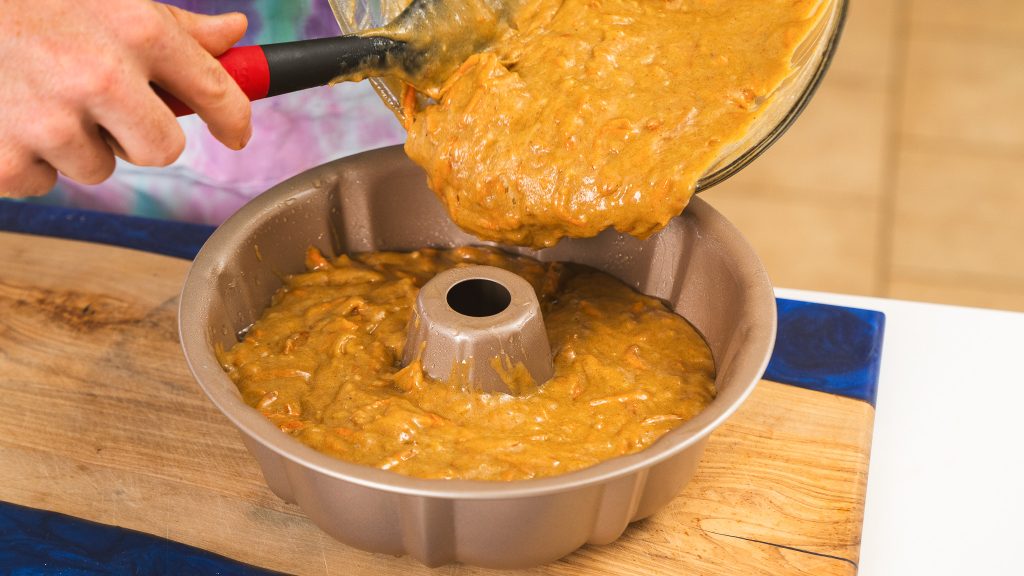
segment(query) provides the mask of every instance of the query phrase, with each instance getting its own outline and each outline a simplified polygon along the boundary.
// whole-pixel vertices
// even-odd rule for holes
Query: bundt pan
[[[247,204],[214,233],[195,260],[182,291],[179,322],[183,350],[194,376],[207,395],[241,433],[244,443],[259,463],[269,487],[284,500],[296,503],[325,532],[345,543],[364,550],[395,555],[409,554],[430,567],[456,562],[495,568],[522,568],[553,561],[588,543],[600,545],[613,542],[632,522],[654,514],[676,496],[693,475],[710,434],[741,405],[763,373],[774,342],[776,319],[773,291],[761,263],[738,231],[710,206],[697,198],[661,232],[643,241],[608,230],[592,239],[571,239],[539,252],[515,247],[507,250],[547,261],[575,261],[606,271],[645,293],[664,299],[703,333],[716,359],[718,396],[701,414],[665,435],[646,450],[556,477],[506,482],[419,479],[335,459],[299,443],[246,404],[215,358],[215,346],[231,347],[239,333],[259,317],[284,275],[303,271],[304,252],[311,244],[327,254],[486,244],[453,226],[436,197],[426,187],[425,174],[396,146],[344,158],[307,171],[275,187]]]

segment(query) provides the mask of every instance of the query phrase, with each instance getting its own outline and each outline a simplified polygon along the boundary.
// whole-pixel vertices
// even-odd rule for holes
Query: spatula
[[[396,75],[418,87],[439,84],[472,53],[483,50],[501,34],[518,0],[414,0],[385,27],[354,35],[231,48],[217,59],[251,101],[324,85],[341,80],[357,80],[370,76]],[[177,116],[192,114],[192,110],[177,98],[157,88],[158,93]]]

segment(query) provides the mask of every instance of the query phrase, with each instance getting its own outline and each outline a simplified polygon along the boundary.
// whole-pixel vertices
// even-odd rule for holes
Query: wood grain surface
[[[257,565],[295,574],[496,574],[501,572],[456,565],[430,570],[412,560],[362,552],[333,541],[311,524],[297,507],[282,502],[270,492],[234,429],[204,397],[188,372],[177,341],[176,320],[178,293],[190,262],[120,248],[0,232],[0,499],[155,534]],[[827,575],[856,573],[873,413],[867,403],[764,381],[738,413],[713,435],[697,476],[665,510],[630,527],[619,541],[604,547],[588,546],[557,562],[521,573],[542,575],[787,574]]]

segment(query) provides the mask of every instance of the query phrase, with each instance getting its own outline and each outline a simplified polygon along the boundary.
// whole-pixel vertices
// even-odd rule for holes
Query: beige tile
[[[899,1],[882,0],[854,0],[839,53],[815,98],[790,130],[770,150],[734,178],[702,194],[740,228],[764,260],[775,285],[838,292],[871,294],[879,287],[879,214],[884,190],[887,141],[892,130],[887,105],[894,61],[892,55]]]
[[[985,42],[983,38],[976,40],[954,39],[950,37],[915,34],[909,40],[904,96],[902,105],[903,133],[908,136],[942,142],[957,143],[986,147],[1007,147],[1024,150],[1024,34],[1021,41],[1013,44]]]
[[[751,243],[764,262],[769,275],[776,286],[847,293],[872,294],[877,284],[878,219],[876,206],[855,201],[835,202],[780,198],[772,199],[753,197],[721,190],[713,190],[702,196],[734,223]]]
[[[1024,35],[1024,3],[1020,0],[909,0],[909,19],[914,33],[923,32],[938,35],[942,34],[977,37],[982,37],[989,40],[1002,40],[1019,43]]]
[[[1024,282],[1024,181],[1021,170],[1024,165],[1024,154],[992,155],[969,153],[961,149],[931,149],[909,146],[900,156],[893,223],[893,269],[970,275]]]
[[[889,284],[886,296],[894,298],[930,302],[1007,310],[1024,311],[1024,285],[1007,282],[994,283],[968,278],[938,277],[909,273],[896,273]]]
[[[894,75],[895,51],[902,0],[850,0],[846,23],[837,53],[828,74],[833,78],[847,84],[867,85],[879,87],[888,82]]]
[[[787,194],[823,200],[849,197],[867,199],[877,198],[882,192],[888,120],[886,112],[886,92],[883,88],[855,87],[826,81],[801,116],[776,144],[753,163],[720,187],[746,195],[769,198]]]

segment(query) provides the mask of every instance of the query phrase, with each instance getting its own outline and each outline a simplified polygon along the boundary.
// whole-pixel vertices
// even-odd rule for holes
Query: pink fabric
[[[369,149],[403,142],[406,134],[395,116],[379,99],[366,82],[309,90],[253,103],[253,138],[243,151],[232,151],[215,140],[196,116],[180,119],[187,138],[186,149],[178,161],[166,168],[141,168],[121,162],[110,180],[96,186],[84,186],[61,178],[52,199],[58,203],[91,209],[212,224],[219,224],[249,199],[277,183],[303,171],[333,159]]]

